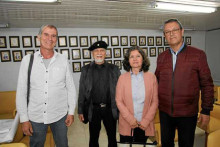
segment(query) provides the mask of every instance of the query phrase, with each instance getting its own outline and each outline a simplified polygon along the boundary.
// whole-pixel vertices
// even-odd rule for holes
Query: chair
[[[11,143],[7,144],[4,144],[0,145],[0,147],[28,147],[23,143]]]
[[[220,137],[220,130],[216,130],[218,131],[215,131],[209,134],[207,138],[207,147],[217,147],[219,143]]]

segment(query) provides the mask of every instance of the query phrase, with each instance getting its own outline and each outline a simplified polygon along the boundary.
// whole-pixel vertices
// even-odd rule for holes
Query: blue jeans
[[[49,124],[38,123],[30,121],[32,125],[33,131],[32,137],[31,135],[30,138],[30,147],[44,147],[44,144],[46,139],[46,135],[48,128],[49,125],[52,131],[53,135],[53,136],[56,146],[57,147],[68,147],[67,130],[67,126],[66,128],[65,121],[67,116],[62,117],[59,121]]]

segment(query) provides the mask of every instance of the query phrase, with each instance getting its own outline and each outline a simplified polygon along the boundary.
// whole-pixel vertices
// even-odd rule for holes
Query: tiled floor
[[[74,124],[70,127],[69,127],[68,131],[69,147],[88,147],[89,141],[89,129],[88,124],[84,124],[79,121],[78,116],[79,115],[75,114],[75,120]],[[204,131],[200,130],[202,129],[197,128],[196,131],[194,147],[205,147],[205,136]],[[99,144],[100,147],[107,147],[108,142],[104,127],[102,125],[102,129],[100,133]],[[128,145],[119,145],[119,147],[128,147]],[[133,147],[140,147],[140,145],[133,145]],[[178,147],[178,143],[174,143],[177,144],[174,146]],[[117,132],[117,137],[119,136]],[[149,147],[151,147],[150,145]]]

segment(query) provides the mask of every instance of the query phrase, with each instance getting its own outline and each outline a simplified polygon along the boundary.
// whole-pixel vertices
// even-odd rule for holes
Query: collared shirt
[[[93,78],[93,86],[91,91],[91,95],[93,103],[95,104],[99,104],[103,103],[107,104],[111,104],[110,93],[109,94],[110,89],[109,84],[109,80],[107,68],[106,63],[107,65],[106,61],[105,63],[100,65],[96,64],[94,64],[93,69],[93,74],[92,72]]]
[[[76,93],[75,86],[73,80],[73,76],[67,59],[65,56],[55,52],[47,68],[45,66],[42,55],[40,54],[40,50],[34,54],[34,60],[31,73],[30,84],[30,92],[28,108],[27,110],[27,73],[30,59],[30,55],[25,56],[22,61],[19,73],[18,84],[17,89],[16,102],[17,110],[20,116],[20,122],[24,122],[30,120],[39,123],[49,124],[57,121],[67,114],[73,115],[75,110],[76,100]]]
[[[138,121],[140,122],[142,119],[143,110],[144,106],[145,98],[145,87],[143,75],[143,72],[142,71],[140,72],[136,75],[131,72],[132,88],[133,108],[134,106],[134,116],[137,120]]]
[[[181,53],[181,49],[182,50],[184,46],[184,41],[182,45],[180,48],[177,52],[174,52],[172,48],[170,48],[171,53],[172,53],[173,67],[173,72],[175,69],[175,67],[177,59],[178,56],[177,56],[180,51]]]

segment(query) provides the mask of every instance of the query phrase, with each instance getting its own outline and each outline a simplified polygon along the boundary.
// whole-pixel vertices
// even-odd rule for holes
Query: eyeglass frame
[[[164,31],[164,35],[171,35],[171,33],[172,31],[172,34],[176,34],[178,32],[176,31],[183,30],[181,28],[177,28],[169,31]]]

